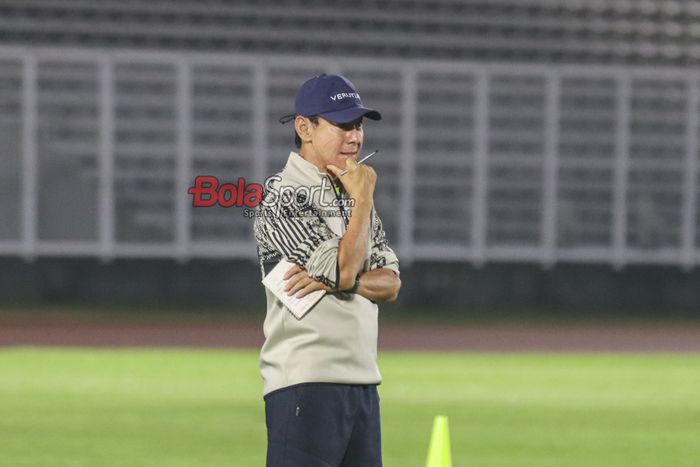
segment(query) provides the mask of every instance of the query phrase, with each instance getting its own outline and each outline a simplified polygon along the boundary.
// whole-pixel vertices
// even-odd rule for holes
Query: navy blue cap
[[[296,96],[295,103],[295,113],[280,118],[281,124],[292,120],[298,115],[307,117],[319,116],[334,123],[346,123],[351,122],[361,117],[365,117],[375,120],[381,120],[381,115],[378,111],[363,106],[358,91],[350,81],[339,75],[320,74],[313,77],[303,83]]]

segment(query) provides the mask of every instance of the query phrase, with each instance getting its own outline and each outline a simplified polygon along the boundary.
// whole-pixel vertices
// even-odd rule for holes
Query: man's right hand
[[[373,202],[373,197],[377,176],[375,171],[367,165],[359,165],[353,160],[348,159],[347,164],[347,173],[341,176],[342,170],[336,166],[328,165],[327,169],[341,182],[349,194],[355,201],[354,205],[351,209],[352,214],[346,231],[343,235],[338,248],[338,256],[339,276],[337,286],[338,290],[345,290],[353,287],[355,280],[363,265],[368,247],[368,236],[371,223],[370,218]]]
[[[358,202],[366,202],[373,205],[373,196],[377,178],[376,172],[369,165],[359,165],[352,159],[347,159],[347,173],[341,176],[342,170],[336,166],[332,165],[327,166],[328,171],[336,177],[343,185],[348,194]]]

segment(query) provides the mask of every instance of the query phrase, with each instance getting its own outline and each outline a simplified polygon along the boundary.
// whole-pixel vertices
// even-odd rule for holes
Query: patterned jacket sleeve
[[[371,243],[370,270],[381,268],[386,268],[394,271],[399,275],[399,262],[398,258],[394,252],[389,246],[381,220],[375,210],[373,210],[373,227]]]
[[[336,288],[338,279],[338,267],[337,254],[340,238],[335,234],[331,230],[319,215],[315,208],[302,200],[289,206],[267,206],[263,202],[258,208],[254,229],[258,247],[258,253],[261,264],[268,261],[278,261],[284,258],[306,269],[308,274],[315,279],[332,288]]]

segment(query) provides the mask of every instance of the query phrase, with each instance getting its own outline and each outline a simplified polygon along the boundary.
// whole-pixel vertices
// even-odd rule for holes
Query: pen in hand
[[[356,163],[359,165],[366,161],[367,160],[378,152],[378,149],[377,149],[366,156]],[[345,175],[348,171],[347,168],[338,175],[341,176]]]

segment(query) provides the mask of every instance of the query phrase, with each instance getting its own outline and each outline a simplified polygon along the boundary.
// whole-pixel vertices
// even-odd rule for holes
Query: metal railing
[[[260,182],[281,169],[292,146],[292,127],[278,125],[277,118],[292,109],[295,90],[304,79],[318,72],[341,72],[356,82],[365,103],[381,110],[385,120],[366,125],[365,147],[382,149],[373,162],[381,177],[375,200],[393,246],[404,261],[429,260],[473,262],[522,261],[552,265],[558,262],[675,264],[690,269],[700,258],[698,223],[698,124],[700,73],[695,69],[658,69],[631,67],[490,64],[431,61],[36,48],[0,47],[0,255],[33,258],[41,256],[141,257],[190,258],[255,258],[251,221],[237,208],[194,208],[187,190],[196,175],[215,175],[223,181],[245,180]]]

